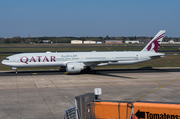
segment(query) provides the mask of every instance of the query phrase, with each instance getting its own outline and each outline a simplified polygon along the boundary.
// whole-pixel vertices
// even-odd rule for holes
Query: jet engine
[[[82,69],[83,71],[84,67],[82,63],[68,63],[66,67],[66,72],[71,73],[80,73],[81,71]]]

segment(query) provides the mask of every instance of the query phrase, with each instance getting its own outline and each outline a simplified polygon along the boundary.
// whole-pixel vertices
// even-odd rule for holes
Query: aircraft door
[[[20,63],[20,58],[17,58],[15,59],[17,63]]]

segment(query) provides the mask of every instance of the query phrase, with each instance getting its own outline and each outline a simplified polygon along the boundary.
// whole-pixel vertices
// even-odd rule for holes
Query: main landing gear
[[[94,70],[93,69],[95,68],[87,67],[86,72],[90,74],[97,74],[99,72]]]

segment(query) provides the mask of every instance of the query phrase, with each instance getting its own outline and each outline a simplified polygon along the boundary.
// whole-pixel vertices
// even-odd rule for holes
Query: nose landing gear
[[[14,68],[16,75],[18,72],[17,71],[17,67],[12,67],[13,70]]]

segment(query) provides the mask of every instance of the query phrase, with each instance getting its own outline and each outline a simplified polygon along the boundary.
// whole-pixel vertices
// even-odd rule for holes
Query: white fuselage
[[[94,51],[90,52],[58,52],[50,53],[52,52],[40,53],[23,53],[14,55],[7,57],[4,61],[3,59],[2,64],[9,66],[10,66],[17,71],[17,67],[46,67],[50,66],[55,67],[66,67],[66,72],[71,73],[79,73],[83,70],[87,68],[88,72],[94,72],[93,70],[94,66],[115,65],[119,65],[132,64],[147,61],[153,59],[159,58],[165,55],[163,54],[165,53],[158,53],[158,51],[164,35],[165,34],[165,30],[160,30],[150,42],[140,51],[126,52],[115,51],[113,52],[98,52]]]
[[[165,55],[163,53],[147,52],[135,51],[129,52],[131,51],[117,52],[118,51],[110,52],[97,52],[93,51],[91,52],[56,52],[50,53],[52,52],[44,53],[23,53],[14,55],[7,57],[4,61],[3,59],[2,64],[13,67],[46,67],[50,66],[55,67],[66,67],[67,63],[72,63],[70,62],[77,63],[83,63],[85,67],[86,66],[96,66],[111,65],[115,65],[132,64],[147,61],[152,59],[152,57],[161,56]]]

